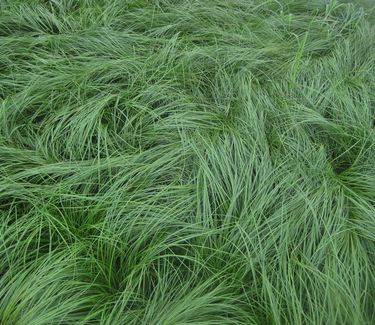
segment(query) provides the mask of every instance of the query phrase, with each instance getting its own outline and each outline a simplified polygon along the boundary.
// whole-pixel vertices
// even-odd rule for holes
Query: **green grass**
[[[0,325],[82,324],[128,325],[317,324],[375,324],[375,105],[375,33],[368,10],[335,1],[277,0],[203,0],[128,0],[1,0],[0,5]]]

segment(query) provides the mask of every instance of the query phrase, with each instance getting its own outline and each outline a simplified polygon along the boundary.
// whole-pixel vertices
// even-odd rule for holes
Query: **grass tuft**
[[[190,1],[52,0],[1,0],[0,5],[0,323],[5,325],[80,324],[214,325],[219,324],[375,324],[375,164],[375,35],[372,10],[336,1],[269,0]]]

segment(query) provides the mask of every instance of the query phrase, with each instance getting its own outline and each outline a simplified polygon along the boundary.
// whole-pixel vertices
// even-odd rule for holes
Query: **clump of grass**
[[[375,286],[375,157],[374,104],[375,100],[374,29],[363,9],[335,1],[269,0],[192,1],[164,0],[150,1],[90,0],[76,1],[2,0],[0,6],[0,324],[161,324],[373,324],[375,320],[374,300]]]

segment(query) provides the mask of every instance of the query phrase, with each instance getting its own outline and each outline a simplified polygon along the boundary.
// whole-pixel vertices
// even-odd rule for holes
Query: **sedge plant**
[[[375,34],[371,10],[338,1],[270,0],[183,0],[1,0],[0,5],[0,323],[6,325],[82,324],[129,325],[366,324],[375,323],[375,130]]]

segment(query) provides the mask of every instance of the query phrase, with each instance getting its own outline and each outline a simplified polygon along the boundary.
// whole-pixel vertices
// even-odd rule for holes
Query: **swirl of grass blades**
[[[375,32],[372,0],[363,1],[362,6],[345,1],[313,0],[0,0],[0,325],[93,325],[206,325],[329,324],[350,325],[375,324]]]

